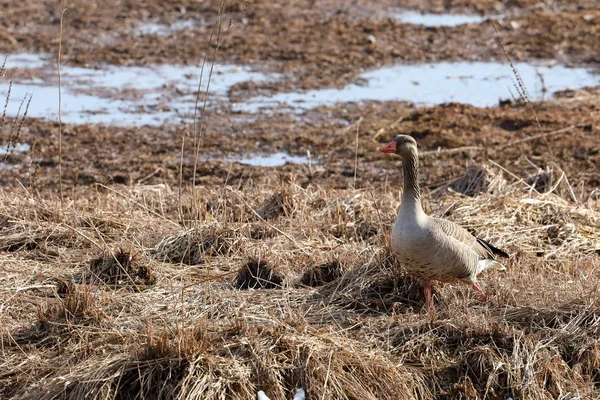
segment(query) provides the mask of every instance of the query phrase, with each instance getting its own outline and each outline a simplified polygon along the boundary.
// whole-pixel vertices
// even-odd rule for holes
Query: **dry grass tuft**
[[[455,180],[449,186],[454,190],[465,195],[473,197],[483,193],[498,194],[506,189],[507,183],[503,176],[502,172],[488,165],[471,163],[473,164],[468,165],[463,175]]]
[[[215,193],[209,193],[203,207],[207,213],[213,216],[221,218],[224,221],[234,223],[245,223],[256,217],[255,216],[247,203],[240,201],[235,192],[226,190]],[[192,216],[195,213],[189,212]]]
[[[45,247],[49,245],[75,245],[76,239],[75,234],[64,227],[55,227],[54,224],[39,224],[24,223],[21,221],[9,221],[8,224],[0,233],[0,250],[11,252],[16,252],[24,250],[34,250]]]
[[[100,309],[98,297],[92,286],[86,285],[71,285],[65,297],[55,302],[51,302],[46,309],[40,315],[40,321],[44,323],[60,322],[64,322],[68,324],[82,324],[86,325],[90,324],[95,325],[101,322],[106,317]]]
[[[454,315],[452,320],[394,328],[391,334],[395,354],[404,354],[408,361],[420,364],[431,370],[440,385],[440,398],[544,398],[547,394],[555,398],[562,398],[568,393],[576,393],[581,390],[589,391],[594,390],[589,381],[585,381],[571,366],[555,331],[546,330],[526,335],[503,321],[483,318],[478,315],[479,322],[468,317],[459,322]]]
[[[229,229],[224,229],[210,226],[205,228],[194,228],[166,237],[156,245],[152,252],[156,258],[160,260],[178,264],[197,265],[204,263],[206,257],[223,256],[227,256],[231,251],[235,241],[235,232]]]
[[[76,291],[76,285],[75,281],[58,278],[55,279],[56,285],[56,294],[60,297],[64,297]]]
[[[271,239],[281,234],[273,228],[260,222],[256,222],[254,223],[249,223],[248,230],[248,237],[255,240],[264,240]]]
[[[286,216],[290,216],[294,208],[293,198],[289,189],[279,192],[266,199],[260,206],[256,213],[264,220],[275,218],[282,215]]]
[[[156,278],[148,265],[139,265],[138,256],[124,249],[120,249],[115,252],[105,252],[99,257],[92,260],[86,273],[88,282],[99,281],[109,285],[130,286],[138,287],[142,285],[151,285],[155,283]]]
[[[76,332],[82,327],[90,327],[99,328],[106,324],[107,316],[101,308],[101,302],[93,287],[86,285],[77,285],[70,283],[68,293],[60,298],[51,300],[44,306],[39,307],[37,313],[37,320],[34,325],[18,329],[7,337],[3,337],[1,341],[18,346],[30,345],[35,348],[56,350],[71,340],[78,340]]]
[[[549,168],[541,169],[536,173],[529,176],[525,179],[525,182],[532,187],[537,191],[541,193],[549,192],[553,186],[554,180],[554,171]]]
[[[397,399],[431,398],[422,374],[410,367],[396,365],[380,351],[362,349],[359,343],[349,340],[335,341],[330,332],[300,331],[290,325],[277,328],[250,327],[242,332],[228,328],[207,329],[206,336],[196,338],[188,332],[171,335],[166,333],[150,334],[149,340],[137,354],[114,356],[96,370],[80,365],[71,372],[79,378],[62,385],[67,398],[77,398],[86,394],[88,398],[139,398],[141,394],[159,399],[254,399],[258,390],[263,390],[274,400],[288,399],[297,387],[304,387],[308,398],[337,399],[380,399],[386,396]],[[182,353],[180,345],[182,340],[190,342],[203,341],[206,345],[196,354]],[[61,392],[60,386],[51,384],[47,395],[41,398],[49,398]]]
[[[320,264],[304,272],[300,280],[302,284],[315,287],[323,285],[332,282],[342,276],[343,272],[342,266],[338,259],[326,263]]]
[[[273,270],[262,260],[250,260],[237,275],[234,286],[239,289],[268,289],[281,288],[283,283],[283,278],[273,272]]]
[[[346,309],[363,310],[373,310],[387,312],[393,309],[407,309],[424,304],[423,286],[418,280],[403,273],[399,268],[398,262],[388,249],[376,254],[372,260],[346,273],[339,279],[323,287],[320,292],[324,299],[325,303]]]

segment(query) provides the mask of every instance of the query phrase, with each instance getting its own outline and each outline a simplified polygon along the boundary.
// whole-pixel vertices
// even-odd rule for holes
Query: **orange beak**
[[[397,150],[396,143],[394,140],[386,145],[382,147],[381,147],[379,151],[385,153],[396,153]]]

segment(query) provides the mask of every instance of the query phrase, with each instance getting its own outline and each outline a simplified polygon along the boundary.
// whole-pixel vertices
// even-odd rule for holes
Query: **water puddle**
[[[20,69],[28,69],[41,68],[47,65],[47,61],[38,55],[32,54],[15,54],[13,55],[0,57],[0,65],[6,61],[5,66],[5,70]]]
[[[15,152],[20,153],[22,153],[30,150],[30,145],[26,143],[20,143],[22,144],[10,145],[4,145],[0,146],[0,155],[4,155]]]
[[[171,24],[163,24],[155,22],[147,22],[140,24],[136,30],[137,35],[141,36],[146,35],[151,35],[168,36],[172,34],[186,29],[193,28],[200,25],[204,25],[207,23],[204,21],[190,20],[184,20],[182,21],[178,21]]]
[[[233,162],[247,165],[263,167],[273,167],[282,166],[287,163],[298,164],[306,164],[310,161],[307,156],[298,156],[292,155],[282,152],[275,152],[277,153],[265,154],[256,154],[246,157],[233,157],[221,160],[227,162]],[[210,158],[210,160],[219,160],[219,158]],[[311,163],[316,163],[313,159]]]
[[[389,14],[391,17],[405,23],[430,27],[453,27],[465,24],[478,24],[490,19],[500,19],[504,17],[503,15],[486,16],[482,16],[470,14],[444,14],[422,13],[418,11],[402,9]]]
[[[125,126],[160,125],[168,123],[178,123],[185,118],[189,121],[194,112],[195,94],[200,75],[200,68],[195,66],[171,65],[160,65],[144,67],[123,67],[108,65],[99,69],[62,66],[62,121],[68,123],[114,124]],[[58,82],[55,72],[43,79],[37,78],[30,79],[16,78],[12,86],[8,105],[7,114],[13,116],[17,114],[19,107],[25,97],[32,96],[27,116],[57,120],[58,116]],[[274,78],[261,73],[251,71],[249,67],[215,65],[210,83],[208,106],[212,106],[217,101],[226,100],[227,91],[235,84],[246,81],[259,82]],[[29,69],[42,68],[51,71],[55,70],[54,62],[39,56],[27,55],[9,56],[7,64],[9,68]],[[0,83],[0,99],[6,98],[9,89],[8,80],[4,79]],[[201,90],[205,91],[208,81],[208,70],[205,69]]]
[[[465,103],[480,107],[496,106],[499,100],[511,98],[511,92],[515,94],[515,78],[508,64],[485,62],[441,62],[443,63],[412,65],[396,65],[362,73],[359,77],[366,81],[366,85],[350,84],[340,89],[330,89],[313,90],[302,93],[296,92],[280,93],[273,96],[258,96],[234,105],[234,110],[250,112],[269,111],[274,108],[300,112],[314,107],[332,105],[336,103],[370,101],[410,101],[418,105],[433,105],[451,102]],[[572,89],[600,85],[600,77],[583,68],[569,68],[559,65],[550,66],[516,63],[515,65],[528,91],[531,101],[541,100],[543,95],[566,89]]]
[[[233,110],[250,113],[269,112],[275,109],[281,112],[301,112],[311,108],[339,103],[369,101],[409,101],[417,105],[433,105],[450,102],[466,103],[480,107],[496,106],[500,99],[511,98],[511,92],[515,94],[515,78],[508,64],[483,62],[443,62],[434,64],[392,66],[362,73],[358,80],[367,84],[350,84],[340,89],[330,88],[300,92],[279,93],[272,96],[251,97],[242,102],[233,104]],[[200,67],[177,65],[159,65],[144,67],[123,67],[107,65],[99,69],[62,66],[62,118],[65,123],[80,124],[84,123],[129,126],[158,125],[191,122],[194,113],[195,95],[200,73]],[[11,56],[7,59],[8,77],[14,68],[31,70],[25,75],[17,75],[11,89],[6,78],[0,80],[0,99],[4,99],[11,91],[7,111],[8,115],[15,116],[24,99],[32,95],[27,116],[57,121],[58,117],[58,84],[54,61],[46,57],[24,54]],[[529,91],[530,99],[535,101],[556,91],[600,85],[600,77],[583,68],[569,68],[559,65],[535,65],[517,62],[516,67]],[[246,81],[261,82],[281,79],[280,75],[254,72],[249,67],[215,65],[210,84],[208,102],[209,107],[228,101],[227,92],[235,84]],[[209,72],[205,70],[201,91],[205,90]]]

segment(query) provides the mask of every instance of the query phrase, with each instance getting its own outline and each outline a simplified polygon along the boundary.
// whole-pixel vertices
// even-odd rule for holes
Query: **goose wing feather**
[[[466,245],[471,249],[476,252],[479,257],[484,258],[494,258],[494,254],[485,241],[478,239],[459,225],[449,220],[437,218],[432,218],[436,226],[437,226],[447,235]]]

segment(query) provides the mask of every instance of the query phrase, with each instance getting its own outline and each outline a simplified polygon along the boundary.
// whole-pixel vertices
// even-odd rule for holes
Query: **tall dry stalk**
[[[67,10],[67,5],[66,0],[63,0],[63,7],[61,11],[59,30],[59,39],[57,61],[58,85],[58,111],[59,133],[59,163],[58,167],[59,171],[59,188],[61,211],[63,207],[63,191],[62,168],[62,160],[63,156],[62,139],[62,90],[61,62],[63,34],[64,16]]]
[[[355,147],[355,152],[354,169],[353,184],[353,188],[356,189],[357,167],[358,169],[358,154],[359,138],[360,124],[362,120],[362,116],[357,122],[356,126]]]
[[[194,138],[193,142],[194,152],[194,161],[192,179],[192,193],[196,194],[196,180],[197,176],[198,158],[201,144],[201,137],[206,117],[206,110],[208,99],[209,90],[217,54],[227,34],[232,30],[235,25],[234,21],[230,19],[227,27],[223,30],[223,18],[226,11],[226,7],[225,0],[220,0],[217,23],[212,29],[202,61],[200,74],[195,101],[194,112]],[[201,88],[205,67],[208,57],[209,50],[214,37],[216,32],[216,42],[210,60],[210,66],[206,88],[203,93],[202,107],[199,111],[199,107],[200,96],[202,92]],[[244,16],[247,10],[249,2],[247,1],[241,15]],[[194,194],[192,208],[192,215],[195,214],[194,208],[196,196]],[[198,118],[200,118],[200,122],[198,125]]]

